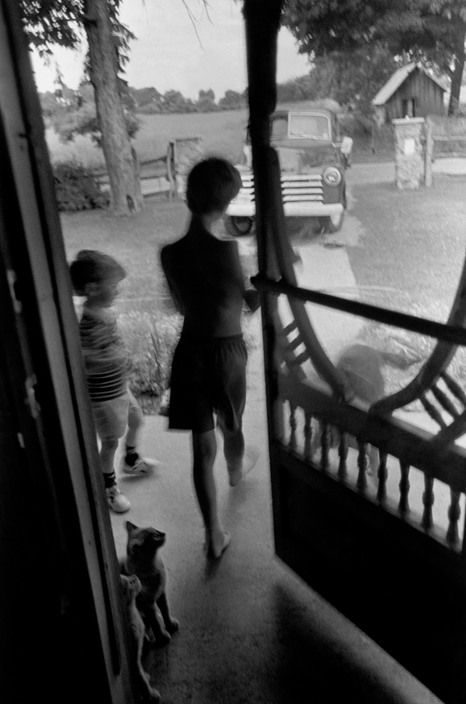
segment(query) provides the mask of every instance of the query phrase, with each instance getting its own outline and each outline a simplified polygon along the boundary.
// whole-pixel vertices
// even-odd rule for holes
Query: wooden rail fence
[[[432,165],[437,159],[446,158],[466,158],[466,118],[443,118],[436,116],[427,116],[425,126],[425,186],[432,186]]]
[[[141,160],[136,155],[143,196],[149,196],[157,194],[166,193],[169,199],[184,192],[184,184],[187,173],[191,166],[202,156],[202,137],[187,137],[185,138],[177,138],[169,141],[165,154],[151,159]],[[103,191],[108,191],[110,187],[107,169],[98,169],[93,172],[94,177]]]

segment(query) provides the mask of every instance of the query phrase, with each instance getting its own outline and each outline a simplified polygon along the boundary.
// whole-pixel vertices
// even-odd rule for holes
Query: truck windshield
[[[272,130],[272,139],[283,139],[284,137],[293,138],[304,138],[317,140],[330,141],[330,125],[328,117],[324,115],[298,114],[289,113],[288,117],[288,121],[282,117],[273,121]]]

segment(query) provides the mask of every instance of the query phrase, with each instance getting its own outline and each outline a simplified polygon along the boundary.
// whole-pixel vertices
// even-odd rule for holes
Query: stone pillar
[[[425,159],[424,155],[425,135],[424,118],[407,118],[403,119],[394,119],[392,123],[394,127],[395,151],[395,178],[396,184],[399,189],[418,189],[425,180]]]

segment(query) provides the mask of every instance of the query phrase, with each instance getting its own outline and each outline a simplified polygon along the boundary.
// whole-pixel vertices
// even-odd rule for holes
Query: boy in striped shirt
[[[87,382],[93,413],[96,431],[100,441],[100,457],[107,499],[110,508],[118,514],[130,510],[130,501],[119,491],[114,466],[114,460],[120,438],[125,435],[125,451],[121,464],[122,471],[127,475],[140,476],[149,474],[159,462],[141,457],[137,450],[139,435],[143,422],[143,414],[137,402],[129,390],[128,383],[129,361],[123,341],[120,335],[112,305],[118,292],[119,283],[127,276],[124,268],[111,256],[95,250],[81,250],[70,266],[72,284],[76,294],[85,297],[79,327]]]

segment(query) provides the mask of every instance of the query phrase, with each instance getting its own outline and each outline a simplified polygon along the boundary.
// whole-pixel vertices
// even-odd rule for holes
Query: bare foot
[[[231,542],[231,536],[229,532],[225,531],[218,531],[206,536],[206,548],[207,556],[216,559],[220,558]]]
[[[229,481],[230,486],[234,487],[253,469],[256,464],[260,454],[258,448],[249,445],[245,450],[245,453],[240,467],[233,469],[228,469]]]

